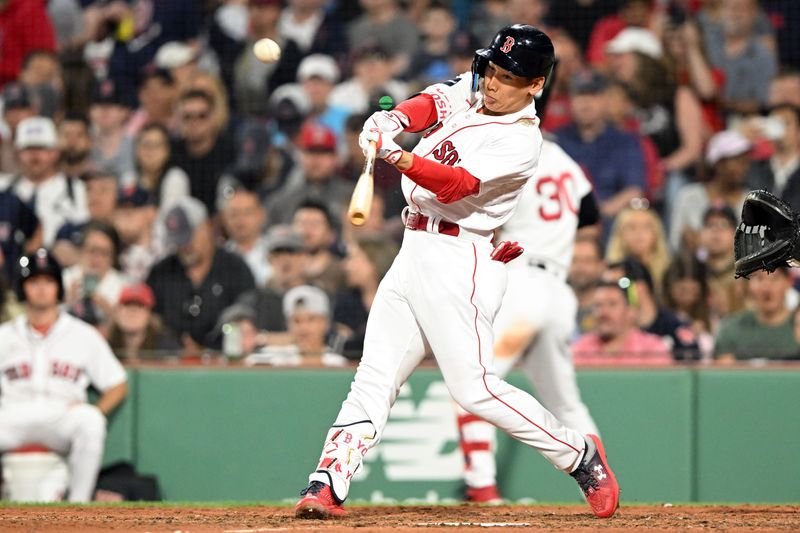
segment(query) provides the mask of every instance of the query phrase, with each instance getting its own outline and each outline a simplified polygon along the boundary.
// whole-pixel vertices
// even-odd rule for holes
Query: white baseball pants
[[[103,457],[106,433],[106,419],[96,406],[88,404],[68,406],[58,403],[33,401],[29,404],[19,405],[5,405],[0,408],[0,453],[12,450],[27,444],[42,444],[57,453],[67,455],[70,475],[68,500],[72,502],[86,502],[91,501]]]

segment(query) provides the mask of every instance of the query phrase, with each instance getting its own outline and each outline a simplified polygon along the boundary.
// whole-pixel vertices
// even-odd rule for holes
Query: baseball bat
[[[368,145],[366,157],[363,168],[352,194],[348,212],[348,217],[351,223],[355,226],[360,226],[365,224],[370,214],[371,206],[373,199],[374,166],[377,146],[376,142],[372,141]]]

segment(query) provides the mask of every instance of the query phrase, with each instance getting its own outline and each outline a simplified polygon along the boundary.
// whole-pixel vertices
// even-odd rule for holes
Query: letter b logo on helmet
[[[516,24],[503,28],[497,33],[489,47],[477,50],[475,56],[472,69],[474,74],[483,76],[489,61],[518,76],[529,78],[544,77],[550,77],[555,60],[554,47],[549,37],[543,32],[529,25],[521,24]]]

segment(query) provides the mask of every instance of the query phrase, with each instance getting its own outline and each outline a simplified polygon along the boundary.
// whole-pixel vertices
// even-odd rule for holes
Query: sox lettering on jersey
[[[19,379],[26,379],[30,377],[31,373],[31,366],[27,363],[24,362],[17,365],[4,369],[5,376],[9,381],[13,381]]]
[[[445,165],[452,166],[460,162],[459,153],[451,141],[447,140],[442,143],[438,148],[434,150],[432,154],[435,159]]]

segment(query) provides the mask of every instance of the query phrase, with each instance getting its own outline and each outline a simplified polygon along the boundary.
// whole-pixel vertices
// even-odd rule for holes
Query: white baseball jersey
[[[570,265],[578,223],[578,213],[581,201],[592,189],[590,182],[578,164],[559,146],[554,141],[544,140],[538,167],[534,177],[524,187],[514,214],[503,227],[501,235],[504,240],[518,241],[525,250],[524,257],[509,264],[512,267],[525,262],[525,257],[547,260],[566,270]]]
[[[90,384],[99,390],[104,391],[125,381],[127,377],[122,366],[113,354],[105,339],[91,326],[63,312],[45,337],[29,326],[26,315],[0,326],[0,407],[40,400],[45,400],[67,404],[87,402],[86,390]]]
[[[479,92],[475,101],[471,100],[471,73],[465,73],[455,80],[430,86],[422,92],[432,97],[436,106],[439,123],[421,139],[413,151],[415,155],[447,165],[461,167],[481,181],[479,194],[444,205],[436,199],[436,195],[403,176],[402,189],[410,207],[429,216],[439,216],[468,230],[487,234],[502,225],[511,215],[523,186],[534,174],[542,143],[542,137],[533,102],[518,112],[501,116],[484,115],[477,112],[482,106],[483,98]]]

